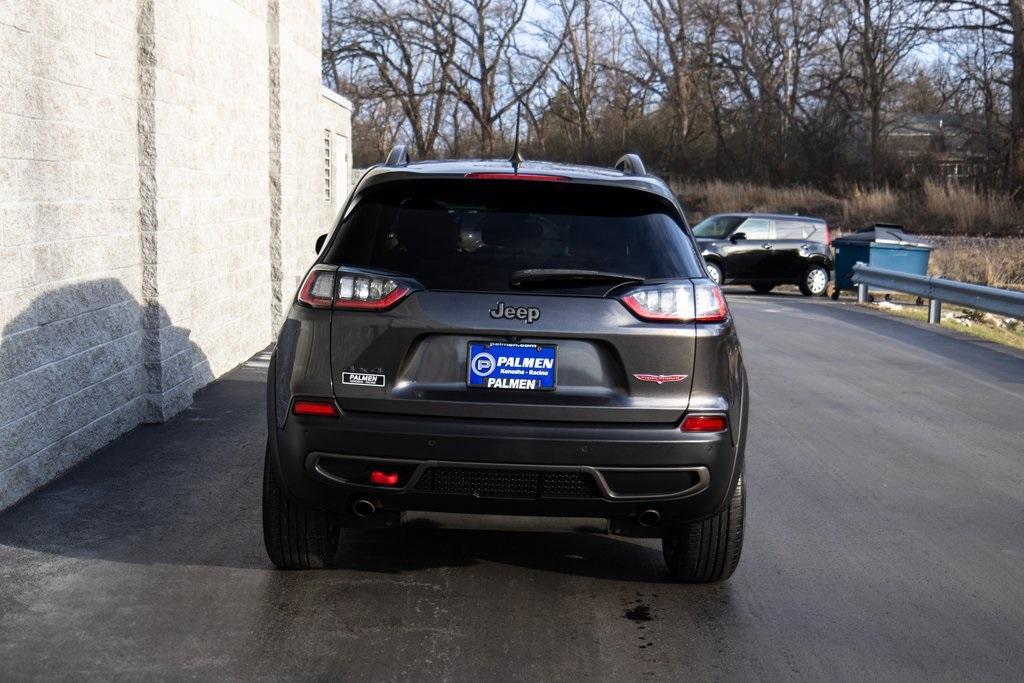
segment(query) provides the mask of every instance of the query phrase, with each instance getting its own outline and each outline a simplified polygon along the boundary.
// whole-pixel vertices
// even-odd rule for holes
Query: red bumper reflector
[[[322,416],[327,416],[336,417],[338,413],[333,402],[327,401],[317,401],[301,400],[295,402],[293,409],[293,413],[297,415]]]
[[[370,472],[370,483],[375,485],[386,486],[396,486],[399,481],[399,474],[396,472],[388,472],[375,470]]]
[[[681,428],[683,432],[718,432],[725,431],[727,427],[725,416],[715,415],[690,415],[685,418]]]

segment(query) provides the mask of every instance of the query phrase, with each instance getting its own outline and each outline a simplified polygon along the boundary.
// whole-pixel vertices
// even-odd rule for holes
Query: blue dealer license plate
[[[485,342],[469,342],[467,385],[472,387],[529,391],[534,390],[554,390],[556,382],[556,346],[519,343]]]

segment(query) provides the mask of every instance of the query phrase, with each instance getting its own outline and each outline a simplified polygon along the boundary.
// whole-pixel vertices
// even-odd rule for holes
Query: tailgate
[[[552,421],[672,423],[678,421],[688,406],[694,360],[695,325],[650,323],[637,320],[618,300],[595,297],[419,291],[388,312],[334,311],[332,318],[332,371],[335,394],[343,410],[446,417]],[[535,345],[549,350],[540,355],[554,358],[554,388],[521,389],[468,386],[470,344],[475,342],[492,343],[499,352],[508,344]],[[544,366],[542,361],[505,359],[509,365]]]

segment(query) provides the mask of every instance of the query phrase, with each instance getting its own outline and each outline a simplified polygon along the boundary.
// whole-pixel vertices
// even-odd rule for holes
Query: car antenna
[[[514,148],[509,160],[513,167],[514,174],[518,174],[518,168],[524,159],[519,149],[520,123],[521,116],[520,118],[521,101],[517,102]]]

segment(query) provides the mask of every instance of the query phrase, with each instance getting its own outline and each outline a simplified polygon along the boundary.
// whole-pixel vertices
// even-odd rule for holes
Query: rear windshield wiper
[[[510,278],[510,287],[515,288],[543,288],[553,286],[582,286],[606,284],[612,284],[616,285],[634,283],[644,283],[644,278],[638,276],[611,272],[591,270],[559,269],[526,269],[513,272]]]

